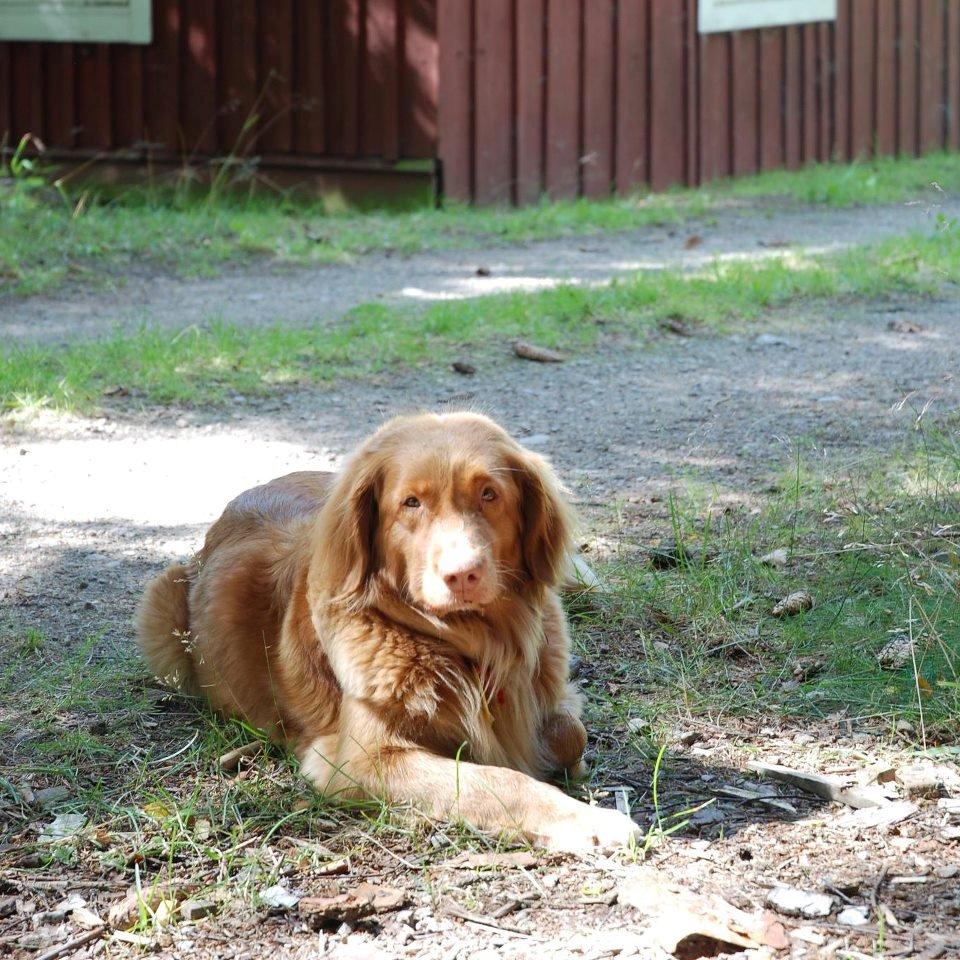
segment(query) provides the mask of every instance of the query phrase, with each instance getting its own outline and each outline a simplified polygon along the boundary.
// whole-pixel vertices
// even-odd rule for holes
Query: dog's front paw
[[[578,802],[576,812],[558,818],[552,824],[545,824],[537,839],[548,850],[577,853],[621,848],[640,839],[642,830],[628,817],[618,811],[588,806]]]

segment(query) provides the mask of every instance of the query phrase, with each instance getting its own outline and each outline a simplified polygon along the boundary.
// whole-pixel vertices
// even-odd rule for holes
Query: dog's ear
[[[380,458],[368,449],[361,449],[348,463],[330,492],[319,518],[314,560],[316,573],[327,597],[342,602],[358,599],[364,592],[376,566],[375,545],[379,517],[377,499],[381,470]]]
[[[563,493],[559,481],[551,467],[541,456],[522,449],[514,461],[513,468],[521,493],[521,522],[523,557],[528,574],[534,582],[554,588],[566,573],[573,532],[573,512]]]

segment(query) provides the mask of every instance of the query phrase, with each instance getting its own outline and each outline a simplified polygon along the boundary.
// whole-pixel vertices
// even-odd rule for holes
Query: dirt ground
[[[669,534],[663,496],[682,481],[693,482],[732,502],[756,502],[802,442],[805,457],[839,472],[866,453],[896,448],[924,406],[938,416],[957,410],[960,397],[960,297],[838,305],[828,311],[781,311],[745,330],[686,338],[658,332],[639,342],[606,341],[596,352],[551,365],[531,364],[508,355],[479,357],[473,377],[437,368],[232,404],[225,410],[132,410],[117,401],[95,419],[45,416],[4,426],[0,441],[0,618],[5,632],[32,625],[64,650],[95,634],[104,656],[134,658],[129,618],[143,582],[160,566],[193,550],[222,505],[240,489],[294,469],[335,467],[357,441],[390,414],[409,410],[472,408],[492,414],[529,446],[551,457],[582,510],[586,553],[595,556]],[[697,895],[720,895],[728,904],[759,916],[774,885],[787,884],[831,897],[829,916],[802,919],[770,912],[788,935],[785,948],[755,947],[748,956],[960,957],[960,842],[955,820],[928,795],[898,823],[871,825],[868,812],[823,802],[793,787],[764,784],[744,768],[751,758],[850,777],[883,762],[895,767],[915,762],[906,742],[885,730],[828,721],[814,728],[770,720],[692,719],[677,713],[664,792],[677,809],[710,801],[686,830],[655,843],[643,867],[623,858],[513,854],[484,868],[451,853],[443,841],[354,857],[342,876],[306,871],[285,881],[296,894],[330,895],[365,881],[402,890],[403,905],[346,926],[313,931],[294,909],[254,910],[172,927],[153,947],[158,956],[390,958],[666,957],[654,910],[630,906],[638,887],[653,886],[668,926],[683,926],[665,883]],[[26,921],[18,906],[29,900],[40,914],[76,890],[103,910],[130,882],[113,875],[89,880],[17,867],[0,831],[0,953],[34,957],[82,932],[68,920]],[[5,335],[24,336],[41,322],[45,338],[90,333],[128,317],[122,304],[135,302],[158,323],[191,322],[197,317],[157,306],[176,290],[208,311],[223,293],[222,281],[144,281],[106,299],[95,315],[86,299],[29,301],[4,310]],[[782,238],[805,244],[845,242],[904,227],[903,216],[929,222],[929,212],[906,206],[893,218],[881,210],[843,213],[818,232],[822,211],[774,224],[755,216],[706,239],[696,255],[759,249]],[[593,742],[605,804],[614,785],[629,786],[635,817],[646,826],[653,816],[649,761],[629,756],[626,730],[613,727]],[[309,322],[312,294],[358,268],[314,270],[312,286],[271,307],[274,317]],[[594,250],[608,263],[624,255],[615,241],[592,240],[539,275],[591,274]],[[245,293],[290,281],[249,275],[225,307],[229,319],[257,321],[263,314],[244,304]],[[447,283],[439,270],[420,279],[408,268],[382,279],[384,296],[402,296],[398,282],[433,291]],[[463,279],[476,268],[476,252],[424,257]],[[72,952],[75,957],[136,953],[138,946],[96,939]],[[682,238],[651,230],[650,250],[677,249]],[[486,265],[507,264],[529,252],[498,250],[485,257]],[[839,923],[840,910],[867,907],[863,925]],[[719,948],[708,943],[686,956],[715,956]],[[586,676],[603,678],[604,664],[587,663]],[[48,933],[30,950],[23,931]],[[7,766],[0,776],[13,782],[18,771]]]

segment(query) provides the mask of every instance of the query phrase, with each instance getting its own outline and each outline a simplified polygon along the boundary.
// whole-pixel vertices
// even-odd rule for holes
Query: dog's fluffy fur
[[[515,831],[532,841],[563,850],[626,843],[637,831],[629,818],[576,801],[541,780],[556,771],[577,769],[586,739],[577,692],[568,683],[569,638],[555,588],[567,565],[571,516],[554,474],[540,457],[525,450],[489,419],[468,413],[400,418],[387,424],[361,446],[340,474],[297,472],[243,493],[230,503],[210,530],[195,563],[171,566],[150,583],[137,613],[137,639],[154,674],[183,690],[205,695],[219,712],[243,718],[297,752],[303,773],[329,796],[375,796],[413,804],[434,817],[461,817],[483,829]],[[456,573],[469,567],[482,581],[471,601]]]

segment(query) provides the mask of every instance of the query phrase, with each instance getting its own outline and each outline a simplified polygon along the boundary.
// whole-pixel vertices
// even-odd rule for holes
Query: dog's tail
[[[182,564],[173,564],[150,582],[136,611],[135,620],[137,640],[148,667],[160,681],[186,693],[197,693],[191,645],[188,596],[190,570]]]

